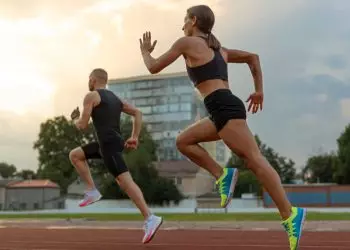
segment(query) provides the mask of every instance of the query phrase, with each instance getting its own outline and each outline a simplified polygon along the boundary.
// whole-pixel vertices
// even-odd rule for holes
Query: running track
[[[180,247],[186,250],[227,250],[231,249],[238,250],[289,250],[286,239],[285,233],[280,231],[250,231],[228,230],[160,230],[151,243],[145,245],[141,244],[141,239],[144,233],[140,230],[98,229],[60,229],[26,228],[0,228],[0,250],[94,250],[138,250],[142,249],[153,250],[179,250]],[[335,250],[350,249],[350,232],[307,232],[303,233],[300,249],[311,250]]]

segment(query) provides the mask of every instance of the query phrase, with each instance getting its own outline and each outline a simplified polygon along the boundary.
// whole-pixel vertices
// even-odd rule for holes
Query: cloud
[[[327,66],[328,66],[332,69],[341,69],[339,70],[345,69],[347,65],[347,61],[345,57],[346,56],[340,55],[332,55],[327,57],[325,62]]]
[[[166,0],[162,1],[148,0],[79,0],[75,1],[33,0],[17,0],[16,4],[8,0],[0,2],[0,30],[3,36],[0,42],[0,51],[4,59],[0,60],[0,71],[16,88],[3,84],[4,91],[0,95],[0,111],[8,114],[3,122],[23,124],[24,128],[11,129],[11,146],[3,145],[0,157],[22,166],[30,165],[35,170],[35,153],[30,146],[36,138],[40,122],[48,116],[67,114],[78,105],[82,105],[82,99],[87,90],[87,76],[94,67],[106,68],[111,78],[148,74],[140,56],[138,40],[144,31],[150,30],[158,43],[153,55],[157,56],[166,51],[177,38],[183,35],[181,30],[186,9],[199,2],[192,0]],[[260,55],[264,76],[265,104],[263,113],[248,116],[248,123],[254,133],[258,133],[264,142],[282,154],[292,158],[301,166],[308,155],[321,145],[326,149],[335,148],[335,139],[348,121],[344,100],[350,98],[348,63],[350,51],[350,24],[347,20],[350,12],[350,3],[338,0],[332,1],[304,0],[290,1],[281,6],[278,0],[255,1],[207,0],[200,3],[211,5],[216,15],[215,34],[224,46],[256,52]],[[253,89],[253,82],[247,65],[229,65],[229,78],[233,93],[245,100]],[[184,71],[185,66],[182,58],[162,72]],[[8,133],[0,135],[0,141],[9,140]],[[18,93],[18,89],[26,91],[28,96]],[[17,109],[17,113],[9,113],[12,106]],[[16,154],[21,149],[21,158]]]

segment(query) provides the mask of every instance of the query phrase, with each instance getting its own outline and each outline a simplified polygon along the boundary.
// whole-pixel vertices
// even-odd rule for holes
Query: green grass
[[[278,213],[237,213],[219,214],[212,213],[214,214],[161,214],[166,221],[279,221],[280,219]],[[65,219],[69,218],[72,219],[82,219],[104,221],[108,220],[111,221],[138,221],[143,219],[139,214],[115,214],[111,213],[107,214],[94,214],[82,213],[80,214],[0,214],[0,219]],[[307,219],[308,221],[327,220],[339,220],[337,221],[346,220],[350,220],[350,213],[330,213],[308,212]]]

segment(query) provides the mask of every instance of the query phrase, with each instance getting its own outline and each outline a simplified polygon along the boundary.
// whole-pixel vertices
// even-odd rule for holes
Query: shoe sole
[[[238,178],[238,171],[237,168],[234,172],[233,180],[231,181],[230,190],[227,201],[226,202],[222,208],[227,208],[227,207],[230,203],[232,200],[235,188]]]
[[[158,231],[160,227],[163,223],[163,218],[161,218],[161,222],[159,224],[156,228],[154,232],[151,236],[147,241],[143,242],[143,244],[146,244],[150,242],[151,240],[152,242],[152,240]]]
[[[303,208],[304,212],[303,215],[300,229],[299,233],[299,237],[297,245],[296,250],[299,248],[300,240],[302,235],[303,227],[304,229],[304,224],[306,219],[307,209],[305,208]]]
[[[89,203],[85,205],[80,206],[82,205],[79,205],[79,207],[86,207],[95,203],[101,200],[102,196],[101,194],[99,197],[99,198],[94,201]]]

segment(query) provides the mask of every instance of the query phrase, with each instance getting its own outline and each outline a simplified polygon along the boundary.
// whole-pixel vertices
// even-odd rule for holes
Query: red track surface
[[[186,250],[227,250],[231,249],[240,250],[266,250],[268,249],[289,250],[285,233],[284,232],[262,231],[243,231],[191,230],[182,230],[170,231],[160,230],[151,243],[145,245],[141,244],[141,239],[143,235],[142,231],[136,230],[118,230],[68,229],[62,230],[42,229],[4,228],[0,230],[0,250],[90,250],[94,249],[103,250],[137,250],[141,249],[160,250],[178,250],[182,248]],[[300,249],[317,250],[327,250],[350,249],[350,243],[349,232],[304,232]]]

